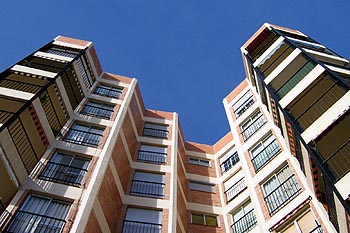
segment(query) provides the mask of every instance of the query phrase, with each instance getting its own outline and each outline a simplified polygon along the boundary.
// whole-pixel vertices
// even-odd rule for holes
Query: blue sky
[[[238,84],[244,79],[244,70],[239,48],[264,22],[275,24],[300,30],[327,46],[346,58],[350,58],[350,4],[347,0],[303,1],[266,1],[200,0],[150,0],[80,1],[64,0],[58,1],[36,0],[28,1],[0,0],[0,69],[4,70],[58,35],[63,35],[93,41],[103,68],[107,72],[133,77],[138,79],[146,107],[153,109],[178,112],[186,140],[210,144],[214,143],[229,131],[229,127],[221,100]]]

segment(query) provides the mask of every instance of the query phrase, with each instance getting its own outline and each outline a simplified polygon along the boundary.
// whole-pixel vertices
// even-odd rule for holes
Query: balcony
[[[80,186],[84,177],[84,176],[87,171],[87,169],[72,166],[49,161],[46,166],[44,170],[40,175],[39,178],[42,179],[53,181],[65,184],[72,185]]]
[[[299,130],[302,132],[306,129],[312,124],[324,113],[333,105],[345,94],[345,90],[341,87],[329,77],[325,76],[320,79],[315,83],[311,89],[291,105],[287,109],[290,113]]]
[[[162,229],[162,224],[152,223],[136,221],[124,220],[123,229],[122,233],[161,233]]]
[[[229,170],[236,164],[240,161],[239,160],[238,153],[236,152],[227,159],[222,163],[220,165],[222,174],[226,173]]]
[[[111,116],[114,110],[114,107],[112,106],[107,105],[103,104],[99,104],[94,102],[88,102],[90,103],[85,104],[81,112],[82,114],[96,117],[104,119],[110,119]]]
[[[119,99],[122,93],[122,89],[115,87],[103,85],[98,85],[100,86],[97,86],[94,92],[94,94],[95,94],[108,97],[113,98]]]
[[[271,143],[266,146],[263,150],[254,157],[251,160],[255,170],[256,171],[261,170],[259,169],[263,166],[273,157],[280,151],[280,148],[278,144],[276,139],[274,139]]]
[[[293,175],[288,178],[282,183],[268,194],[265,198],[269,211],[270,215],[272,215],[289,202],[301,189],[294,175]]]
[[[142,162],[150,163],[155,164],[166,164],[166,153],[162,153],[151,151],[140,150],[139,152],[137,161]]]
[[[141,196],[156,198],[160,198],[164,197],[164,190],[165,184],[163,183],[153,182],[149,181],[137,180],[133,180],[131,189],[130,194],[134,195]]]
[[[234,233],[244,233],[248,232],[257,224],[257,220],[253,209],[246,214],[242,217],[233,223],[233,225],[231,225],[231,229],[232,228]]]
[[[247,188],[244,177],[240,180],[227,190],[225,192],[227,203],[229,203],[231,201],[241,193]]]
[[[249,125],[249,122],[241,126],[242,130],[242,132],[241,133],[244,139],[244,141],[246,141],[260,129],[266,122],[262,114],[259,115],[261,116],[253,116],[257,118],[254,119],[250,121],[252,121]]]
[[[82,145],[89,146],[97,147],[102,137],[102,132],[100,133],[96,133],[84,131],[83,130],[73,129],[71,128],[67,134],[64,138],[64,141]]]
[[[239,100],[235,103],[233,107],[236,118],[240,117],[241,115],[249,109],[249,107],[253,105],[255,101],[254,100],[253,96],[252,96],[251,92],[248,92],[242,97],[243,101],[241,104],[241,100]]]
[[[20,211],[17,211],[14,217],[11,221],[9,225],[4,231],[5,233],[22,232],[50,232],[57,233],[61,232],[65,225],[66,221],[62,219],[57,218],[39,214],[18,210]]]
[[[143,132],[143,136],[158,138],[163,139],[167,139],[168,137],[168,130],[162,129],[157,129],[145,126]]]

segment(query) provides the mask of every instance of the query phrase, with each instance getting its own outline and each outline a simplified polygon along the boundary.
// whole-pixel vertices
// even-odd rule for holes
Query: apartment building
[[[91,42],[60,36],[1,73],[0,86],[0,198],[1,202],[0,231],[8,232],[225,232],[349,232],[349,158],[349,137],[346,132],[349,107],[348,95],[349,75],[348,61],[300,32],[265,23],[241,48],[247,77],[222,100],[231,130],[212,146],[186,141],[177,113],[146,109],[136,79],[104,72]]]

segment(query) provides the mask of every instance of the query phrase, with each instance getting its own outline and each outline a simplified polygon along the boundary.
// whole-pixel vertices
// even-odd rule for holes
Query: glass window
[[[123,226],[123,233],[160,233],[162,229],[162,212],[157,210],[144,209],[132,208],[128,208],[127,211]]]
[[[211,163],[210,165],[210,160],[202,159],[203,158],[198,158],[190,157],[189,159],[189,163],[191,164],[203,166],[210,167]]]
[[[272,136],[274,135],[269,135],[263,140],[258,143],[250,152],[252,160],[253,165],[256,171],[258,170],[265,164],[276,154],[280,151],[280,148],[278,144],[276,139]]]
[[[265,124],[265,120],[261,112],[259,111],[257,112],[256,112],[245,121],[241,126],[242,134],[245,141],[247,140],[253,135]]]
[[[164,125],[149,123],[147,123],[144,125],[143,136],[145,136],[157,138],[161,138],[165,139],[168,138],[168,125]]]
[[[101,84],[97,86],[94,92],[94,94],[95,94],[108,97],[115,98],[119,99],[122,93],[122,88],[118,87],[114,87]]]
[[[243,114],[248,108],[254,104],[254,99],[252,94],[251,91],[248,91],[233,105],[233,109],[235,114],[237,118]]]
[[[64,141],[90,146],[98,146],[99,143],[102,138],[103,133],[104,129],[86,125],[83,125],[75,123],[69,130],[69,131],[65,137],[64,136]]]
[[[233,230],[233,232],[243,232],[241,233],[249,232],[257,223],[256,217],[252,203],[248,201],[240,207],[233,213],[232,212],[233,225],[231,226]]]
[[[141,162],[157,164],[164,164],[166,163],[167,149],[166,147],[153,146],[149,145],[141,145],[138,156],[138,161]]]
[[[210,226],[217,227],[218,225],[218,223],[217,216],[212,215],[208,214],[195,213],[191,213],[191,223],[196,224]]]
[[[15,214],[10,223],[4,232],[52,232],[57,233],[61,232],[66,222],[65,219],[68,213],[70,207],[70,203],[48,198],[31,195],[29,195],[26,199],[24,203],[20,208]]]
[[[82,114],[87,115],[99,117],[99,118],[110,119],[111,116],[114,110],[114,106],[105,103],[92,101],[89,101],[89,102],[85,104],[81,112]]]
[[[215,184],[199,182],[197,181],[190,181],[189,186],[190,189],[192,190],[196,190],[200,191],[209,192],[215,193]]]
[[[165,176],[161,174],[152,173],[136,171],[133,178],[132,185],[130,193],[134,195],[143,196],[149,197],[160,198],[164,196],[165,178]]]
[[[60,152],[56,152],[48,163],[43,171],[40,175],[40,178],[57,182],[73,185],[81,185],[83,179],[88,167],[90,160],[79,156],[65,154]]]

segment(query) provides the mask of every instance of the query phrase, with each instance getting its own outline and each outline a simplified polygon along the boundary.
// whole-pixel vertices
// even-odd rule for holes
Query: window
[[[291,198],[295,196],[301,189],[295,177],[288,166],[285,166],[279,171],[271,177],[268,181],[263,184],[263,188],[265,199],[267,205],[271,216],[273,214],[281,208],[291,200]]]
[[[93,101],[89,101],[89,102],[85,104],[81,112],[82,114],[86,115],[93,116],[105,119],[110,119],[111,116],[114,110],[114,106],[112,105],[107,104],[100,102],[102,103],[100,103]]]
[[[307,212],[296,218],[286,227],[281,231],[277,231],[277,232],[290,233],[296,232],[307,233],[321,233],[323,232],[322,228],[319,224],[315,219],[310,209]]]
[[[219,159],[221,170],[222,174],[223,174],[229,170],[236,164],[240,161],[239,160],[238,154],[235,149],[234,151],[229,152],[227,153]]]
[[[192,190],[196,190],[200,191],[209,192],[215,193],[215,184],[201,182],[195,181],[190,181],[189,186],[190,189]]]
[[[64,141],[80,144],[88,146],[98,146],[103,134],[104,129],[91,126],[83,125],[75,123],[69,130],[69,131],[65,137],[64,136]]]
[[[208,226],[218,227],[218,223],[217,216],[208,214],[196,213],[191,213],[191,222],[192,224],[196,224]]]
[[[243,137],[245,141],[247,140],[253,135],[265,124],[265,120],[261,112],[259,111],[257,112],[256,112],[251,116],[241,125],[241,129]]]
[[[251,160],[253,164],[255,171],[257,171],[281,150],[278,144],[276,139],[272,136],[274,135],[269,135],[263,140],[258,143],[250,152],[252,160]]]
[[[66,57],[75,58],[79,53],[78,51],[74,51],[67,47],[52,47],[48,49],[44,51],[44,52],[52,54]]]
[[[157,164],[165,164],[166,162],[167,149],[166,147],[162,147],[146,145],[141,145],[139,152],[137,161],[142,162]]]
[[[128,207],[127,211],[123,226],[123,233],[160,233],[162,229],[162,213],[161,211],[145,209],[129,208]]]
[[[160,138],[167,139],[168,137],[168,125],[163,125],[148,123],[146,123],[144,127],[143,134],[143,136],[153,137],[156,138]]]
[[[65,154],[60,152],[56,152],[52,157],[39,177],[42,179],[53,181],[66,184],[73,185],[81,185],[83,179],[88,167],[90,160],[79,156]]]
[[[130,193],[134,195],[141,196],[151,197],[156,198],[160,198],[164,196],[165,179],[165,175],[145,172],[136,171],[133,178],[132,185]]]
[[[252,94],[251,91],[247,91],[233,106],[233,108],[236,118],[237,118],[243,114],[248,108],[254,104],[254,99]]]
[[[64,202],[59,200],[31,195],[29,195],[26,199],[24,203],[20,208],[15,214],[5,231],[6,232],[50,232],[57,233],[61,232],[64,227],[66,220],[65,219],[68,213],[70,207],[70,203]]]
[[[242,233],[249,232],[257,223],[256,217],[255,215],[253,206],[250,201],[248,201],[236,210],[232,215],[233,222],[232,226],[233,232],[238,232]]]
[[[200,158],[190,157],[189,159],[189,163],[191,164],[203,166],[208,167],[210,167],[211,163],[210,165],[210,160]]]
[[[119,99],[122,93],[122,88],[118,87],[114,87],[101,84],[97,86],[94,92],[94,94],[95,94],[108,97]]]

